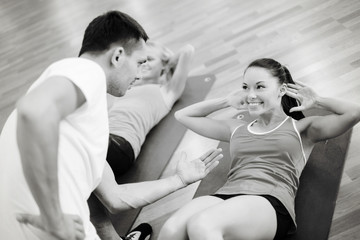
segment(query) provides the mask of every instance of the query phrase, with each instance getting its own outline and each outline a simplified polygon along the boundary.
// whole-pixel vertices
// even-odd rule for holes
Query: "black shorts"
[[[292,219],[290,215],[284,205],[276,198],[272,196],[268,195],[258,195],[267,199],[271,204],[275,210],[276,212],[277,224],[277,228],[274,240],[279,240],[284,239],[291,227],[293,223]],[[232,195],[220,194],[215,194],[211,196],[213,196],[218,197],[224,200],[234,197],[242,195],[247,195],[245,194],[236,194]]]
[[[135,160],[134,152],[132,147],[130,143],[125,139],[123,137],[111,134],[109,136],[109,140],[107,156],[106,158],[115,175],[115,176],[119,176],[125,173],[131,167]]]

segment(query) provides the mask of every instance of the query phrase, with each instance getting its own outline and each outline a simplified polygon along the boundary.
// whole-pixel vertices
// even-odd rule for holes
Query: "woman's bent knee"
[[[159,240],[178,239],[183,239],[183,235],[184,237],[186,234],[186,230],[185,226],[183,226],[173,218],[171,218],[167,220],[161,229],[159,235]]]
[[[190,239],[219,239],[222,235],[221,231],[213,224],[214,222],[212,218],[205,213],[200,213],[195,215],[188,221],[187,226],[187,232]]]

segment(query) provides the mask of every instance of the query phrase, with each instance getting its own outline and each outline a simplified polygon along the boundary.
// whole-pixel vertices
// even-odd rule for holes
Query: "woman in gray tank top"
[[[360,121],[360,105],[318,96],[312,89],[300,83],[295,84],[287,68],[273,59],[257,59],[246,68],[242,82],[242,89],[223,98],[209,100],[195,104],[176,112],[175,117],[185,126],[201,135],[222,141],[230,142],[230,153],[232,164],[226,183],[214,195],[198,197],[183,207],[167,220],[160,232],[159,239],[189,239],[193,240],[202,239],[282,239],[289,232],[296,230],[294,202],[299,183],[299,178],[315,143],[321,141],[341,135]],[[247,109],[256,120],[249,124],[237,119],[225,120],[214,119],[207,116],[214,112],[229,107],[240,109]],[[301,111],[311,108],[326,109],[331,115],[304,117]]]

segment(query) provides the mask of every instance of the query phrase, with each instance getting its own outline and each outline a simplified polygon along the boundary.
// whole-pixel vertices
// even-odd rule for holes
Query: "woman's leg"
[[[237,239],[237,240],[244,239],[248,240],[257,239],[273,239],[275,235],[277,227],[276,213],[275,210],[268,200],[261,196],[245,195],[235,197],[231,198],[219,204],[214,205],[196,214],[188,221],[187,232],[191,240],[196,240],[200,239],[204,240]]]
[[[224,202],[225,201],[221,199],[213,196],[203,196],[194,199],[190,202],[181,208],[170,217],[165,223],[160,231],[158,239],[161,240],[183,240],[188,239],[186,228],[188,220],[196,213],[205,209],[211,206]]]

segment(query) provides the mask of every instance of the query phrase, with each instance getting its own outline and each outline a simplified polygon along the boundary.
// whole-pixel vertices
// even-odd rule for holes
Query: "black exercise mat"
[[[209,74],[197,76],[189,77],[183,94],[180,99],[176,102],[169,114],[159,122],[159,124],[152,129],[147,136],[140,153],[135,163],[128,172],[116,179],[118,183],[130,183],[151,180],[159,179],[168,162],[171,158],[174,152],[187,129],[177,122],[174,116],[175,111],[197,102],[202,101],[210,90],[215,80],[215,76]],[[111,220],[116,230],[120,235],[124,235],[131,227],[141,209],[135,209],[133,210],[125,211],[115,215],[110,215]]]

